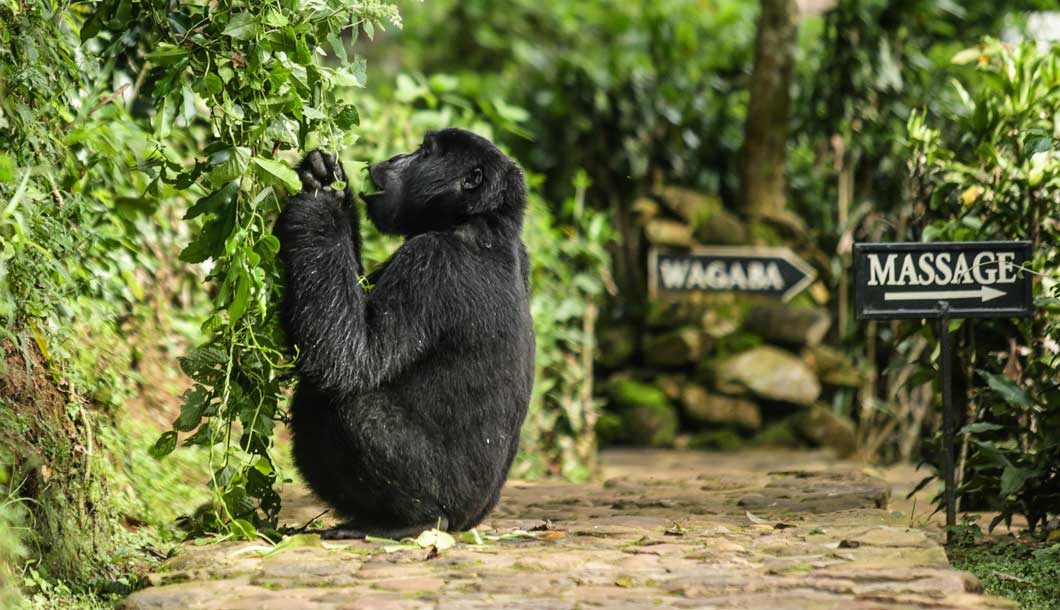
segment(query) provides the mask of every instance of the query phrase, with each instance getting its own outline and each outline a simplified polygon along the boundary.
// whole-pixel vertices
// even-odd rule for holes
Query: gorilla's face
[[[370,220],[383,232],[408,235],[450,227],[476,214],[487,212],[498,204],[495,200],[504,178],[515,165],[489,141],[470,132],[458,129],[446,129],[438,132],[428,132],[420,148],[414,152],[400,155],[369,166],[369,173],[378,191],[360,195],[366,203]]]

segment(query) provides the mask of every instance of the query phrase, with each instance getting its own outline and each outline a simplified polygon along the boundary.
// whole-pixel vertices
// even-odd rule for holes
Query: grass
[[[1033,540],[1010,537],[995,539],[985,538],[977,525],[961,526],[954,543],[946,549],[952,564],[958,569],[974,573],[980,580],[987,593],[1016,601],[1022,610],[1060,610],[1060,543],[1041,543]]]

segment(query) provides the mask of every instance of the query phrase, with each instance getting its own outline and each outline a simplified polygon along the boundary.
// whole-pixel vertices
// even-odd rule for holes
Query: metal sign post
[[[1022,271],[1031,259],[1031,243],[1024,241],[1005,242],[873,243],[854,244],[855,306],[857,319],[938,319],[941,344],[940,362],[943,420],[942,440],[946,514],[946,524],[949,529],[956,524],[955,414],[952,401],[953,337],[948,325],[951,319],[1030,316],[1033,312],[1031,275]]]

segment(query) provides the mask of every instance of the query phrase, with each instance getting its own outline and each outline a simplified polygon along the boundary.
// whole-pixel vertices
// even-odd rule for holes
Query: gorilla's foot
[[[388,528],[363,528],[354,523],[345,523],[321,532],[321,538],[329,540],[352,539],[362,539],[369,536],[397,540],[417,536],[423,531],[437,528],[443,531],[448,530],[448,520],[444,516],[437,520],[421,524]]]

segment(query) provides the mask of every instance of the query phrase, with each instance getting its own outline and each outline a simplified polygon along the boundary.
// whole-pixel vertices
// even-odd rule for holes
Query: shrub
[[[989,39],[977,47],[956,53],[954,62],[975,65],[978,77],[968,86],[952,81],[961,104],[952,114],[914,113],[908,121],[908,146],[916,189],[927,195],[926,202],[932,221],[923,231],[924,240],[1027,239],[1034,245],[1029,272],[1034,274],[1035,315],[1029,319],[975,321],[975,331],[959,334],[957,370],[967,371],[962,383],[969,389],[962,455],[963,480],[960,489],[966,504],[977,504],[999,511],[990,527],[1023,513],[1032,531],[1057,512],[1060,505],[1060,377],[1056,374],[1060,363],[1060,147],[1060,49],[1039,52],[1032,43],[1011,46]]]

